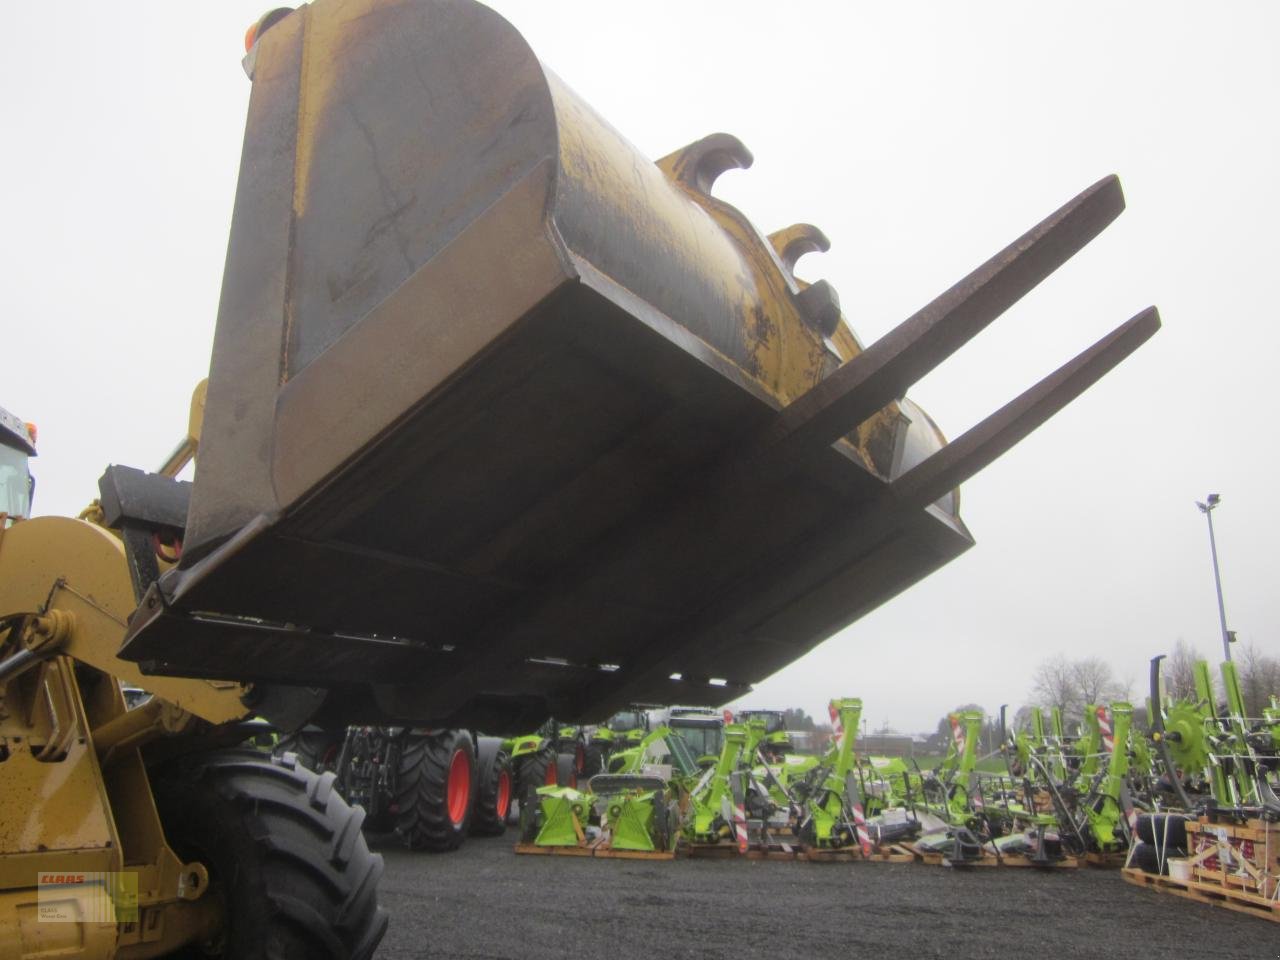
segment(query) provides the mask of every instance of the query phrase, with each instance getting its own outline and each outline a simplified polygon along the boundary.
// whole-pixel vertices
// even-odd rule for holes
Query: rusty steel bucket
[[[738,140],[718,133],[652,163],[542,65],[508,22],[471,0],[318,2],[273,22],[246,59],[253,87],[182,563],[147,594],[121,652],[151,671],[327,689],[329,718],[511,728],[550,714],[566,720],[597,718],[630,701],[722,704],[965,550],[973,540],[958,515],[955,487],[1098,378],[1159,326],[1151,308],[949,446],[906,389],[1097,234],[1124,206],[1116,178],[1104,178],[865,351],[844,322],[832,287],[795,279],[795,259],[827,244],[819,230],[801,223],[764,238],[740,212],[710,194],[717,175],[752,159]]]

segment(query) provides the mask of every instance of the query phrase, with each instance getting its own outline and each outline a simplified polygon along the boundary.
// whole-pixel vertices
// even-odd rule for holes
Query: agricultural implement
[[[683,784],[698,772],[697,761],[682,737],[665,725],[651,731],[639,745],[616,756],[617,772],[592,776],[585,791],[573,786],[548,786],[537,789],[530,806],[521,812],[521,839],[516,848],[518,853],[552,853],[603,856],[633,856],[669,858],[675,856]]]
[[[866,858],[872,854],[874,843],[868,825],[861,786],[859,781],[854,746],[862,710],[862,701],[854,697],[831,702],[831,711],[839,720],[839,735],[834,754],[812,771],[806,781],[804,808],[799,827],[800,840],[806,847],[824,852],[856,847]],[[913,822],[897,839],[911,839],[919,829]]]
[[[1195,699],[1166,701],[1161,692],[1160,655],[1152,659],[1150,675],[1151,735],[1162,774],[1155,797],[1166,804],[1165,810],[1137,817],[1136,832],[1139,841],[1132,847],[1124,874],[1127,880],[1192,899],[1280,921],[1280,748],[1280,713],[1274,700],[1261,717],[1248,717],[1235,666],[1230,660],[1221,664],[1223,703],[1216,697],[1208,662],[1194,663]]]
[[[1066,855],[1059,838],[1060,818],[1053,812],[1042,808],[1032,784],[1036,770],[1043,774],[1048,768],[1042,759],[1043,753],[1030,736],[1010,741],[1006,735],[1002,748],[1011,769],[1011,777],[980,772],[978,750],[984,717],[980,711],[966,710],[949,716],[953,736],[946,755],[936,770],[920,772],[915,779],[908,777],[904,787],[908,812],[922,823],[923,835],[911,847],[927,861],[962,866],[1010,866],[1043,868],[1076,865]]]
[[[146,957],[189,946],[217,956],[261,957],[267,942],[300,957],[369,958],[386,927],[375,893],[381,868],[329,774],[238,749],[256,715],[288,734],[305,726],[530,731],[551,716],[579,724],[639,702],[724,703],[972,546],[955,489],[1137,349],[1160,325],[1154,308],[1143,311],[949,445],[906,391],[1085,245],[1124,209],[1118,180],[1103,178],[866,349],[845,323],[832,285],[796,278],[797,259],[828,244],[816,227],[795,224],[767,236],[711,192],[719,175],[752,162],[739,140],[715,133],[651,163],[540,63],[510,24],[465,0],[323,0],[266,15],[250,33],[245,67],[253,83],[206,397],[192,437],[158,474],[112,466],[101,479],[101,505],[81,519],[44,517],[13,523],[0,536],[0,763],[6,809],[0,824],[0,956]],[[39,878],[83,873],[135,885],[117,898],[92,883],[45,890]],[[105,920],[43,925],[35,919],[43,896],[82,919],[106,897]],[[199,465],[192,484],[175,479],[198,434]],[[121,680],[154,695],[128,711]],[[3,445],[23,460],[30,444],[7,430]],[[292,860],[272,860],[287,836]]]

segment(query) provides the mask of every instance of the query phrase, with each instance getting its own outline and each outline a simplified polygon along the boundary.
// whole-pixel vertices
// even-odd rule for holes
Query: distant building
[[[825,742],[829,739],[829,735],[822,738],[821,744],[818,735],[815,731],[804,731],[795,730],[788,731],[792,752],[806,754],[814,754],[822,752],[825,747]]]
[[[855,743],[855,751],[862,756],[912,757],[916,755],[917,741],[911,735],[891,734],[876,734],[859,737]]]

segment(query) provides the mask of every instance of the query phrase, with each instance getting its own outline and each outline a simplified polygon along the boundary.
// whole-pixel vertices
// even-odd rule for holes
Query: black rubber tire
[[[654,799],[654,818],[652,830],[652,838],[656,852],[665,852],[671,848],[671,822],[668,808],[661,795]]]
[[[446,730],[431,734],[405,733],[397,770],[395,804],[395,829],[409,849],[417,851],[446,852],[457,849],[465,841],[473,815],[476,778],[474,745],[470,733],[464,730]],[[455,757],[466,764],[469,794],[459,817],[451,816],[449,778]]]
[[[527,844],[534,844],[542,826],[542,812],[536,794],[531,794],[531,799],[526,803],[521,804],[519,825],[521,842]]]
[[[817,844],[816,831],[816,826],[812,816],[806,816],[802,821],[799,828],[799,838],[801,846],[807,848],[816,848]]]
[[[499,836],[505,833],[512,802],[515,798],[514,779],[510,758],[501,748],[502,741],[498,738],[481,737],[478,743],[477,751],[475,807],[469,831],[474,836]],[[502,797],[502,784],[504,777],[506,782],[505,798]]]
[[[168,763],[152,772],[154,795],[167,840],[182,859],[202,862],[210,872],[210,888],[205,895],[223,898],[228,924],[216,944],[191,945],[173,956],[197,958],[220,957],[250,960],[368,960],[387,929],[388,915],[377,903],[377,884],[384,868],[381,856],[370,852],[361,831],[364,811],[348,806],[335,788],[333,773],[314,774],[291,757],[268,757],[255,750],[237,749],[209,753]]]
[[[280,738],[272,752],[275,756],[282,756],[287,752],[293,752],[304,767],[315,772],[322,772],[333,769],[342,746],[344,736],[314,727],[306,727],[294,733]]]
[[[588,779],[597,774],[605,771],[605,751],[603,745],[597,742],[589,742],[584,748],[584,765],[583,776]]]
[[[578,765],[575,753],[561,753],[556,755],[556,780],[558,786],[578,788]]]
[[[1186,824],[1192,819],[1189,815],[1175,814],[1140,814],[1137,819],[1137,838],[1144,843],[1183,849],[1187,846]]]
[[[515,763],[516,783],[516,796],[523,808],[537,788],[548,785],[549,771],[556,769],[557,755],[549,748],[519,758]]]
[[[1164,851],[1164,860],[1160,859],[1160,853],[1154,845],[1148,843],[1140,842],[1133,846],[1129,861],[1130,865],[1150,874],[1168,874],[1168,858],[1181,858],[1187,855],[1185,849],[1170,847]]]

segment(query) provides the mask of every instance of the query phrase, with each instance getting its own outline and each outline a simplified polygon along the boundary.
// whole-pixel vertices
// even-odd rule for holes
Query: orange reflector
[[[30,441],[34,445],[37,441],[37,428],[35,424],[31,422],[26,422],[25,425]]]
[[[250,52],[257,38],[259,25],[261,21],[257,21],[246,30],[244,38],[245,53]]]

